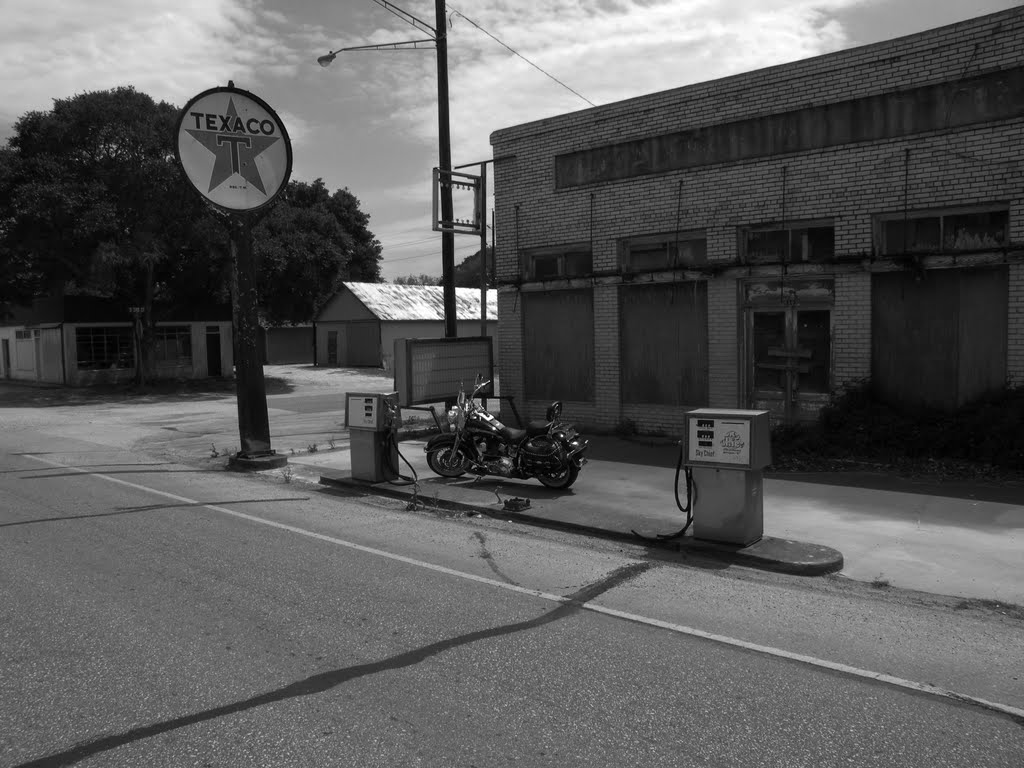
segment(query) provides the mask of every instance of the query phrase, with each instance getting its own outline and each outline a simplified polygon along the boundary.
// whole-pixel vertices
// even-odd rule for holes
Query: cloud
[[[38,0],[30,2],[5,3],[3,44],[0,48],[0,70],[4,71],[3,100],[0,106],[0,119],[5,127],[26,111],[51,108],[53,99],[130,84],[156,98],[180,105],[201,90],[227,84],[229,79],[243,80],[256,62],[268,62],[279,68],[292,65],[287,52],[268,31],[259,6],[242,0],[177,0],[173,3],[150,4],[131,0],[108,0],[85,3],[74,0]]]

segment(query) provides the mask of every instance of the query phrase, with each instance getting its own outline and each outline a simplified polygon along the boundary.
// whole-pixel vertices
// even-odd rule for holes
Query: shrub
[[[924,407],[902,407],[881,401],[873,392],[869,382],[865,381],[834,394],[815,424],[780,425],[773,430],[773,449],[778,457],[841,457],[888,461],[927,459],[950,460],[988,464],[1011,470],[1024,471],[1024,386],[1007,387],[950,412]]]

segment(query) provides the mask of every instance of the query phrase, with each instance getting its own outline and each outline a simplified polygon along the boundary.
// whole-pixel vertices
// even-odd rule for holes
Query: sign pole
[[[260,347],[260,331],[258,319],[258,296],[256,266],[253,254],[252,217],[241,213],[231,217],[231,246],[235,287],[234,296],[233,316],[236,339],[236,390],[240,443],[239,459],[256,459],[272,455],[265,385]]]
[[[238,88],[231,81],[226,88],[212,88],[192,98],[180,112],[176,128],[176,156],[186,177],[201,196],[227,216],[230,235],[235,372],[240,449],[228,465],[234,468],[267,469],[285,465],[288,457],[275,454],[271,447],[258,311],[258,279],[253,247],[253,224],[288,184],[292,163],[291,143],[283,123],[271,107],[253,94]]]

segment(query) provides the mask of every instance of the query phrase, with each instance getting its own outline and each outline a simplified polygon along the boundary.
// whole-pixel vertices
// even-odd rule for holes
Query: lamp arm
[[[435,39],[437,36],[437,30],[425,22],[415,16],[385,0],[373,0],[374,2],[400,18],[415,27],[429,34]]]

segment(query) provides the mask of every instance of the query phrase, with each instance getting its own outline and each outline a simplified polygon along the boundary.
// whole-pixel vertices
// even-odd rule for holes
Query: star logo
[[[226,115],[221,118],[221,130],[211,130],[187,129],[187,133],[216,157],[207,192],[211,192],[235,174],[239,175],[246,181],[265,195],[266,190],[255,160],[261,153],[281,139],[277,136],[255,135],[247,132],[242,121],[238,116],[234,101],[230,99]]]

